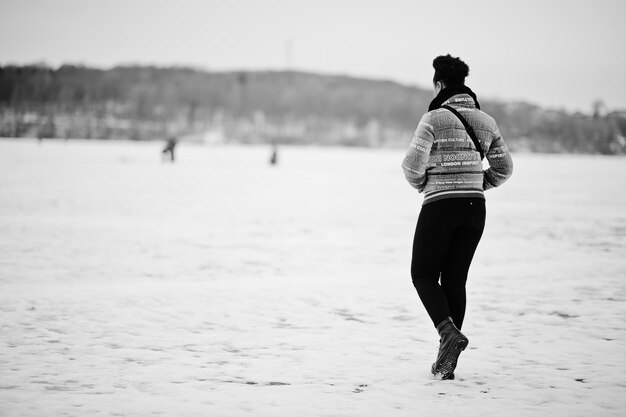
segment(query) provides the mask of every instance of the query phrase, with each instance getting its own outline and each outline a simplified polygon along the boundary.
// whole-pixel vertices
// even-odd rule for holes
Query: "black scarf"
[[[475,102],[476,108],[480,109],[480,105],[474,92],[468,87],[464,85],[459,86],[453,86],[447,87],[441,90],[437,96],[432,100],[429,106],[428,111],[434,110],[440,108],[443,103],[450,98],[455,95],[460,94],[467,94],[471,96]]]

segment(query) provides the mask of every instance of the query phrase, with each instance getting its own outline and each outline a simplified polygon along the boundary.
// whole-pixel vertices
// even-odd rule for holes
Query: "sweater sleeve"
[[[489,163],[489,167],[484,173],[483,189],[486,190],[497,187],[505,182],[512,175],[513,167],[513,163],[511,155],[498,129],[496,128],[492,142],[486,156]]]
[[[402,163],[402,167],[406,178],[410,185],[415,188],[420,192],[423,192],[427,179],[427,175],[426,171],[432,146],[434,141],[434,130],[432,124],[430,124],[430,116],[427,112],[419,122],[414,134],[408,150]]]

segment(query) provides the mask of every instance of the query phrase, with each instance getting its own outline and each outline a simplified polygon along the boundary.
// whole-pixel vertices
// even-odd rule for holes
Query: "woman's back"
[[[422,118],[416,130],[411,144],[402,165],[407,179],[412,186],[425,193],[424,204],[444,198],[463,197],[484,197],[483,191],[496,186],[508,179],[512,172],[512,159],[501,136],[495,120],[490,116],[476,107],[475,101],[470,95],[461,93],[453,96],[443,103],[456,109],[467,121],[474,131],[490,166],[487,170],[483,171],[481,156],[460,119],[447,109],[439,108],[427,112]]]

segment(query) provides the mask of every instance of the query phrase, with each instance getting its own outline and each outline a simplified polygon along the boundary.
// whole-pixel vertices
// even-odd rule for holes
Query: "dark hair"
[[[458,57],[453,57],[449,54],[436,57],[433,61],[433,68],[436,70],[433,78],[433,82],[442,81],[447,86],[453,86],[464,85],[465,79],[469,74],[469,66]]]

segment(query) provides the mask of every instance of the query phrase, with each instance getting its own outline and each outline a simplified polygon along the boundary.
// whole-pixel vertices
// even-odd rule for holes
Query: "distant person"
[[[270,162],[271,165],[276,165],[278,162],[278,148],[276,144],[277,143],[272,143],[272,150],[269,162]]]
[[[485,225],[485,191],[502,184],[511,176],[513,167],[511,156],[492,117],[481,111],[476,95],[464,82],[470,68],[461,60],[448,55],[435,57],[433,85],[435,97],[419,123],[402,164],[406,180],[424,196],[414,236],[411,269],[412,281],[424,306],[440,336],[440,345],[436,360],[431,367],[432,374],[441,379],[454,379],[454,371],[460,354],[469,344],[468,338],[461,333],[466,307],[466,281],[470,265]],[[482,160],[484,154],[491,166],[483,171]]]
[[[169,138],[166,143],[165,147],[162,151],[162,158],[169,154],[170,161],[173,162],[175,161],[175,149],[177,145],[177,139],[175,138]]]

